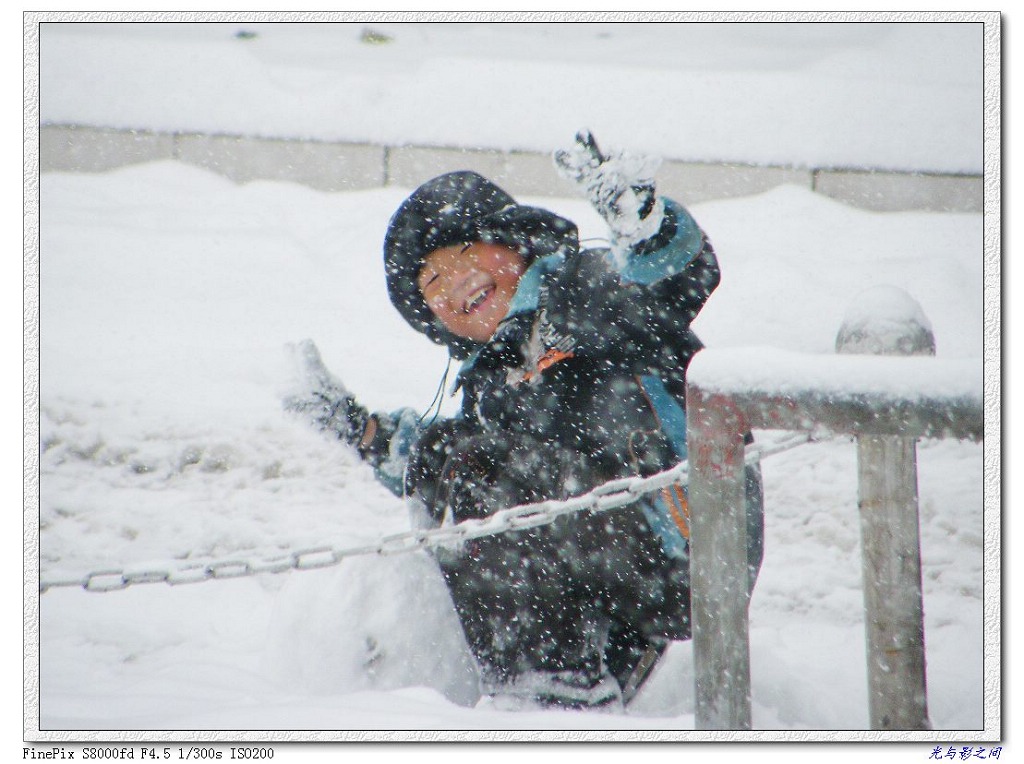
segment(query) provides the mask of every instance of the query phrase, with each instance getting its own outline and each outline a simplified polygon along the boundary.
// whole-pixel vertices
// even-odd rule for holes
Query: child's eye
[[[433,283],[439,278],[439,273],[433,273],[428,276],[423,277],[421,280],[420,290],[424,291]]]

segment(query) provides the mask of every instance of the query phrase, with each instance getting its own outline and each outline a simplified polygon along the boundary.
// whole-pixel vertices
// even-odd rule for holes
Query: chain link
[[[639,497],[677,483],[687,483],[688,463],[683,461],[668,470],[646,477],[633,477],[614,479],[596,487],[587,493],[561,501],[548,500],[502,510],[482,519],[473,519],[428,530],[422,529],[386,536],[373,544],[345,548],[326,545],[248,558],[235,554],[225,559],[186,563],[174,562],[149,569],[102,569],[78,576],[58,575],[40,580],[40,593],[56,588],[80,587],[90,592],[118,591],[137,584],[162,583],[176,585],[291,571],[311,570],[339,565],[345,558],[375,554],[387,556],[440,547],[455,547],[470,540],[507,532],[521,531],[548,525],[565,515],[588,511],[601,513],[633,504]],[[753,464],[764,458],[810,442],[813,437],[808,433],[794,433],[770,443],[747,446],[746,463]]]

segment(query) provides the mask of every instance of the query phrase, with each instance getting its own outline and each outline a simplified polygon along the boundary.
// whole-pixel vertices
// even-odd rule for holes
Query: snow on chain
[[[579,496],[560,501],[550,500],[508,508],[485,518],[427,530],[415,530],[383,537],[377,543],[355,547],[339,548],[328,545],[250,557],[233,556],[225,559],[184,563],[176,561],[143,569],[126,568],[98,570],[78,575],[56,575],[51,578],[41,577],[40,593],[59,587],[79,587],[91,592],[106,592],[120,590],[136,584],[163,583],[174,585],[289,571],[315,569],[337,565],[346,558],[373,554],[390,555],[459,544],[472,539],[544,526],[565,515],[583,511],[602,512],[627,506],[642,496],[676,483],[686,483],[688,476],[688,461],[682,461],[674,467],[647,477],[633,477],[611,480]],[[766,444],[749,446],[746,450],[746,464],[754,464],[764,458],[816,440],[810,433],[795,433]]]

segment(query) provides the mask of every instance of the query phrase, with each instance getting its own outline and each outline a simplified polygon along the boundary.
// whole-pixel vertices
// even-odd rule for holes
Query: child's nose
[[[444,288],[449,289],[455,288],[471,274],[472,268],[471,263],[461,262],[449,264],[451,265],[445,268],[441,275]]]

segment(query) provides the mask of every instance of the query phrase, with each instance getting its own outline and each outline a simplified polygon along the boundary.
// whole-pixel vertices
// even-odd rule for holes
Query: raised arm
[[[419,417],[414,410],[405,408],[389,413],[368,411],[334,374],[326,368],[315,344],[309,339],[288,347],[294,367],[293,390],[283,397],[283,406],[315,429],[334,437],[355,448],[360,457],[374,467],[377,478],[396,495],[403,495],[403,478],[411,446],[419,436],[420,426]]]
[[[720,280],[718,264],[709,240],[689,213],[681,204],[656,195],[653,174],[658,160],[624,154],[603,155],[590,133],[580,132],[572,149],[554,154],[559,171],[575,183],[609,225],[613,255],[611,262],[592,253],[582,255],[551,284],[551,317],[579,339],[579,353],[589,352],[627,366],[636,374],[649,369],[681,370],[701,345],[689,327]]]

